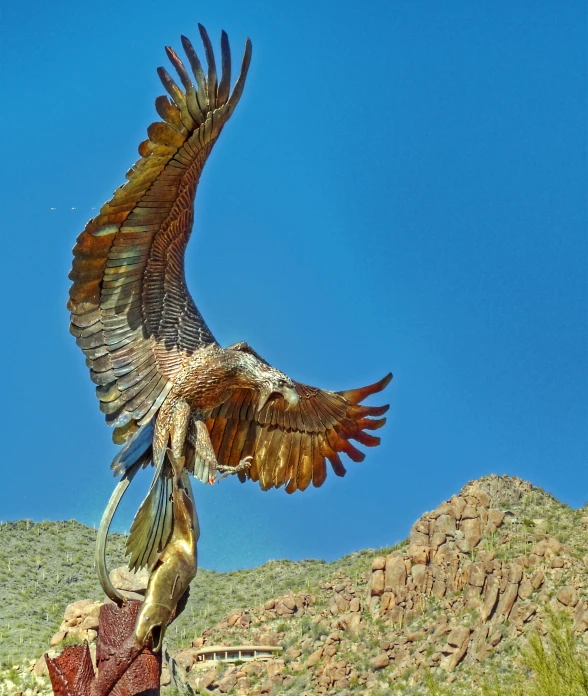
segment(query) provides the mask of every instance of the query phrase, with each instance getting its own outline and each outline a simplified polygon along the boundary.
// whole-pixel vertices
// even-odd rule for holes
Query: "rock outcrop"
[[[103,602],[82,599],[69,604],[65,610],[63,620],[58,630],[51,639],[50,643],[52,647],[60,645],[66,639],[71,642],[80,643],[87,641],[90,645],[94,644],[97,638],[99,626],[99,612]],[[124,567],[120,567],[110,571],[110,578],[115,588],[124,596],[130,599],[140,599],[144,596],[149,575],[145,569],[135,573]]]
[[[310,694],[371,693],[371,689],[391,689],[405,678],[407,684],[417,685],[425,674],[445,673],[444,681],[460,683],[467,671],[499,657],[504,650],[532,630],[543,632],[546,609],[568,612],[575,632],[588,643],[588,580],[585,561],[574,547],[563,544],[556,536],[557,529],[537,514],[553,499],[521,479],[492,476],[467,484],[461,492],[420,518],[413,526],[407,541],[388,553],[373,555],[368,571],[354,580],[342,574],[323,584],[316,594],[282,596],[254,609],[233,612],[194,641],[193,647],[174,654],[194,688],[239,695],[279,694],[298,679],[307,678]],[[196,649],[206,644],[232,644],[258,641],[261,637],[289,645],[281,660],[200,671],[194,662]]]
[[[234,696],[277,695],[291,691],[306,696],[327,694],[367,696],[386,693],[430,694],[423,679],[431,676],[453,686],[456,694],[479,694],[474,685],[489,666],[515,660],[528,634],[545,632],[547,615],[553,611],[566,614],[580,643],[588,646],[588,514],[567,508],[541,490],[517,478],[490,476],[473,482],[415,522],[407,540],[391,549],[353,554],[338,565],[339,570],[317,582],[308,577],[307,592],[287,592],[256,606],[229,611],[219,622],[196,635],[186,636],[185,647],[170,652],[170,669],[163,669],[162,685],[168,685],[175,676],[195,692]],[[95,640],[100,603],[84,600],[68,605],[59,631],[51,641],[58,647],[63,640]],[[284,652],[264,661],[229,664],[197,662],[198,650],[206,645],[280,645]],[[140,591],[145,578],[136,581],[119,571],[113,573],[114,584],[128,593]],[[42,681],[43,663],[34,661],[24,669]],[[28,695],[44,693],[40,685]]]

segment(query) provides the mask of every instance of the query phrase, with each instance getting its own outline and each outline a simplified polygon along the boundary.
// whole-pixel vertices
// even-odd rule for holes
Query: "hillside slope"
[[[187,609],[168,633],[168,645],[185,691],[248,695],[253,694],[435,694],[435,684],[451,684],[451,693],[478,694],[483,673],[490,671],[507,685],[525,640],[532,632],[544,633],[549,611],[566,613],[581,646],[588,642],[588,509],[572,510],[538,488],[516,478],[490,476],[468,483],[461,492],[415,522],[408,540],[395,548],[353,554],[330,564],[317,561],[268,563],[257,569],[221,574],[199,570]],[[92,566],[93,531],[74,523],[45,523],[40,526],[24,522],[4,524],[0,532],[0,589],[9,600],[0,608],[3,628],[0,650],[5,667],[39,657],[59,625],[65,604],[76,599],[100,597]],[[232,645],[252,642],[282,645],[283,656],[262,666],[255,664],[203,670],[194,664],[197,646],[217,644]],[[112,566],[120,562],[123,538],[114,538]]]

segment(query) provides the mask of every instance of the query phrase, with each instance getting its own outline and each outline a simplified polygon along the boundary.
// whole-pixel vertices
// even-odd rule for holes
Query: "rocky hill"
[[[173,680],[182,693],[233,694],[237,696],[264,694],[360,694],[374,696],[389,694],[438,694],[449,684],[451,694],[477,694],[487,682],[486,674],[508,686],[519,666],[521,650],[530,634],[545,635],[551,616],[566,615],[581,656],[588,641],[588,509],[572,510],[541,490],[517,478],[492,476],[468,483],[462,491],[416,521],[407,540],[394,548],[353,554],[331,564],[309,561],[301,563],[273,562],[254,570],[223,574],[199,572],[188,608],[169,633],[170,669],[164,671],[164,684]],[[42,631],[44,646],[22,641],[20,659],[10,658],[20,668],[5,672],[5,694],[19,683],[48,694],[43,661],[34,663],[55,631],[62,629],[52,642],[95,638],[95,604],[88,600],[83,607],[70,610],[61,628],[53,618]],[[195,663],[196,651],[204,645],[232,645],[252,643],[282,646],[283,654],[269,661],[207,668]],[[98,599],[97,590],[73,598]],[[32,664],[23,664],[22,655],[30,658]]]

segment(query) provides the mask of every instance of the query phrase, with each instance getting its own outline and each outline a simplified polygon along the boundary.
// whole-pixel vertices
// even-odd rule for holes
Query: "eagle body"
[[[328,461],[337,477],[345,474],[340,452],[357,462],[365,457],[349,440],[373,447],[381,441],[366,431],[382,427],[387,406],[366,406],[360,402],[387,386],[391,375],[367,387],[334,392],[298,383],[268,363],[243,341],[223,349],[216,341],[188,291],[184,270],[184,254],[192,229],[196,191],[204,165],[241,96],[251,60],[251,42],[247,39],[240,72],[231,91],[231,56],[226,32],[221,35],[221,75],[219,79],[212,44],[204,28],[199,25],[207,67],[206,72],[191,42],[182,36],[187,66],[169,46],[165,49],[182,86],[162,67],[157,71],[168,96],[157,97],[155,107],[162,120],[148,126],[148,138],[139,145],[139,159],[127,172],[126,181],[81,232],[73,251],[69,308],[71,315],[70,330],[84,354],[106,423],[114,427],[113,440],[122,446],[111,466],[117,476],[150,463],[156,467],[152,486],[134,521],[127,546],[131,568],[153,567],[173,532],[172,488],[174,459],[203,481],[213,481],[218,471],[237,474],[241,481],[256,480],[264,490],[283,487],[289,493],[324,484]]]
[[[176,396],[185,399],[192,409],[199,409],[204,412],[210,411],[226,401],[236,388],[263,390],[265,385],[273,392],[278,393],[286,387],[295,390],[294,384],[287,376],[270,366],[243,342],[224,349],[214,344],[196,351],[187,362],[175,381],[168,398]]]

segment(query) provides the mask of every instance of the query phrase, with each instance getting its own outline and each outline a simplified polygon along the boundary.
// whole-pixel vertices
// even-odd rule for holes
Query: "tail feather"
[[[169,541],[173,528],[172,488],[172,468],[167,456],[162,466],[155,474],[154,480],[146,497],[139,509],[133,521],[126,547],[126,555],[130,555],[129,566],[131,570],[137,570],[143,567],[151,569],[157,560],[159,555]]]
[[[154,431],[154,425],[151,420],[150,422],[138,429],[127,442],[118,453],[113,460],[111,467],[115,476],[119,476],[123,474],[141,458],[146,457],[145,466],[151,459],[151,454],[149,451],[152,446],[153,435]]]

